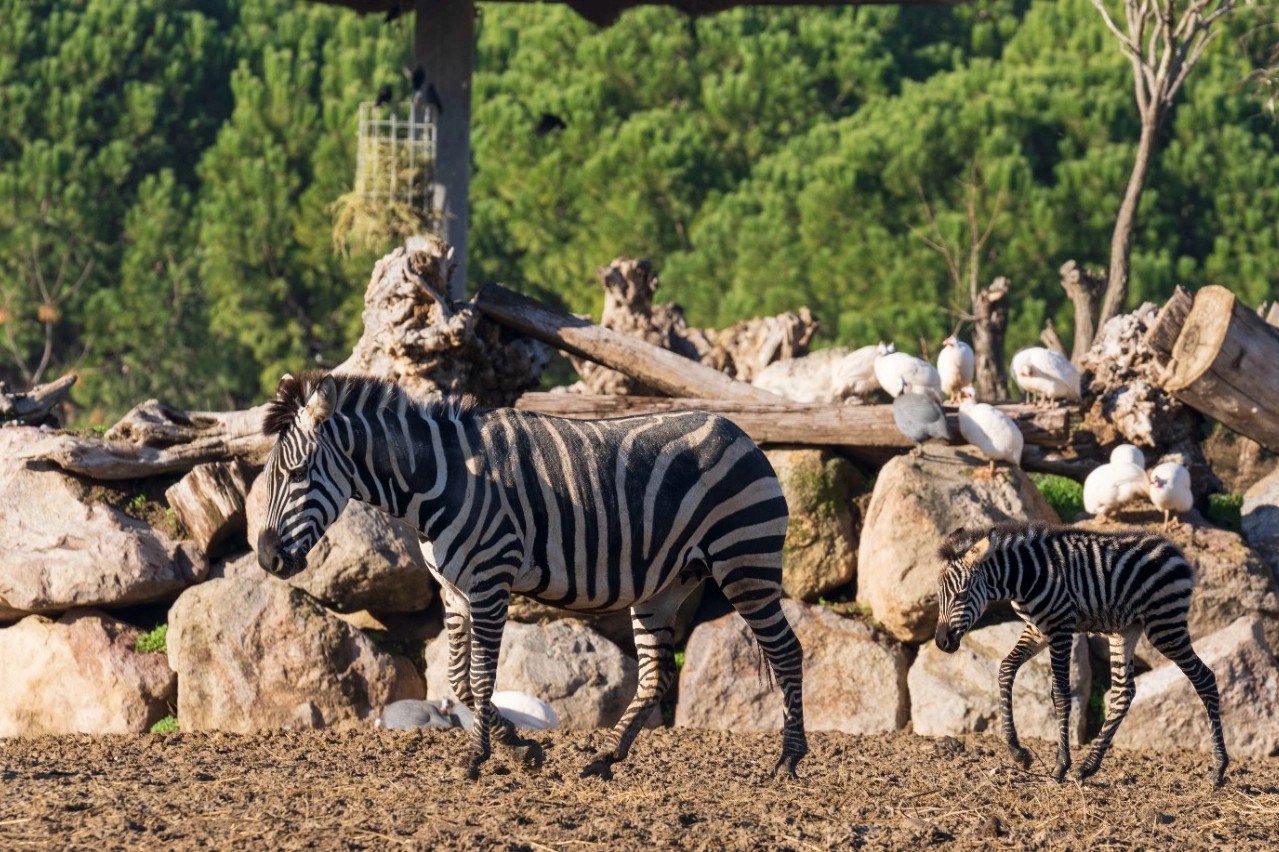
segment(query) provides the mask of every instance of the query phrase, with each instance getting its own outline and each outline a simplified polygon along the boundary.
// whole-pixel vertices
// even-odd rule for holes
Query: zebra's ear
[[[324,422],[332,415],[336,402],[337,390],[335,381],[332,376],[326,374],[318,383],[306,403],[304,410],[313,424],[317,426]]]
[[[991,540],[989,535],[985,535],[977,541],[969,548],[965,558],[969,565],[974,566],[978,564],[985,558],[991,547]]]

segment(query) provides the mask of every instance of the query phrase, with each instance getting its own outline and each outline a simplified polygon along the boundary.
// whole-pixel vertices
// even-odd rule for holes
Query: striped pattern
[[[450,647],[450,679],[455,692],[487,723],[473,727],[472,776],[488,755],[491,730],[504,743],[516,739],[490,702],[509,596],[516,591],[548,604],[591,614],[630,608],[639,660],[638,692],[585,774],[611,775],[610,765],[621,760],[674,677],[673,628],[677,607],[702,579],[712,578],[749,625],[784,694],[783,763],[792,774],[807,748],[802,722],[802,649],[780,606],[781,553],[788,522],[786,503],[774,472],[760,449],[729,420],[701,412],[679,412],[595,421],[565,420],[512,409],[479,410],[458,404],[421,404],[390,383],[365,378],[307,376],[283,380],[267,415],[267,430],[280,436],[265,469],[271,489],[258,556],[264,568],[285,576],[303,567],[306,555],[350,499],[365,501],[403,519],[421,532],[424,553],[442,589]]]
[[[1214,783],[1220,785],[1229,762],[1223,737],[1215,675],[1193,651],[1187,624],[1195,575],[1178,547],[1161,536],[1139,532],[1104,532],[1038,525],[1008,524],[985,530],[956,530],[943,543],[939,555],[946,564],[939,580],[937,646],[950,653],[958,648],[961,639],[992,601],[1007,599],[1026,624],[1019,641],[1000,666],[999,679],[1001,723],[1010,751],[1023,766],[1029,767],[1029,753],[1019,745],[1012,714],[1011,690],[1017,670],[1047,646],[1051,656],[1054,704],[1060,722],[1056,779],[1061,781],[1069,767],[1069,662],[1075,632],[1110,634],[1110,688],[1105,722],[1078,772],[1082,779],[1096,772],[1134,695],[1133,652],[1143,632],[1160,652],[1177,664],[1190,680],[1205,706],[1214,742]]]

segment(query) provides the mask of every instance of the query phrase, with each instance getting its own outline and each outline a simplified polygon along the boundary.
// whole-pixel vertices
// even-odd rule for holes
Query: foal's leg
[[[1014,722],[1012,698],[1012,691],[1015,678],[1020,668],[1029,660],[1038,654],[1047,644],[1047,639],[1032,625],[1026,624],[1017,643],[1000,665],[998,677],[1001,727],[1009,749],[1014,759],[1024,768],[1030,768],[1031,757],[1028,751],[1020,745]]]
[[[1097,771],[1120,724],[1128,711],[1135,691],[1133,657],[1136,644],[1142,633],[1142,627],[1138,625],[1129,628],[1124,633],[1110,636],[1110,689],[1108,694],[1106,719],[1090,750],[1079,768],[1079,779],[1086,779]]]
[[[1186,625],[1182,624],[1148,625],[1146,629],[1147,636],[1159,651],[1179,666],[1191,682],[1204,705],[1207,714],[1214,746],[1213,751],[1215,762],[1212,778],[1214,786],[1220,787],[1224,782],[1224,775],[1229,763],[1220,716],[1220,700],[1215,676],[1210,668],[1194,652]]]
[[[1049,639],[1053,686],[1053,699],[1059,723],[1058,757],[1053,777],[1058,782],[1062,781],[1071,764],[1070,749],[1070,714],[1071,704],[1070,681],[1071,654],[1074,641],[1074,632],[1068,629],[1053,632]]]

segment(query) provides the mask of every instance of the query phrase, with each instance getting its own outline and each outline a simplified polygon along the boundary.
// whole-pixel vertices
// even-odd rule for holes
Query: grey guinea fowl
[[[438,702],[406,699],[393,702],[385,707],[380,722],[384,729],[446,728],[463,727],[456,714],[441,711]]]
[[[950,441],[950,434],[946,422],[945,414],[939,402],[929,396],[911,392],[903,392],[894,399],[893,412],[895,423],[901,433],[916,444],[911,455],[918,455],[922,450],[923,443],[932,438]]]

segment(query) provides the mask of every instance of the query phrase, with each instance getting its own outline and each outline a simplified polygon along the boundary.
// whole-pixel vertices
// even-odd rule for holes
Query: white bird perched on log
[[[1171,513],[1181,513],[1189,511],[1193,505],[1190,472],[1178,462],[1165,462],[1151,469],[1148,479],[1149,491],[1149,498],[1156,508],[1163,510],[1164,514],[1163,532],[1167,532],[1171,522]]]
[[[940,375],[943,393],[949,403],[962,399],[962,389],[972,383],[975,373],[975,360],[973,351],[969,345],[955,337],[951,336],[944,339],[941,350],[938,355],[937,369]]]
[[[1145,472],[1139,465],[1120,460],[1101,465],[1092,471],[1085,479],[1083,490],[1084,510],[1104,521],[1109,521],[1111,513],[1148,494],[1148,484]]]
[[[938,401],[926,395],[905,391],[897,395],[893,403],[893,412],[895,424],[901,433],[916,444],[910,455],[917,456],[922,452],[924,442],[932,438],[950,441],[950,434],[946,421],[945,413]]]
[[[1077,402],[1081,401],[1080,378],[1079,372],[1064,355],[1044,347],[1031,347],[1019,351],[1013,357],[1011,365],[1015,380],[1023,393],[1032,398],[1037,397],[1040,404],[1049,400],[1068,399]]]
[[[879,344],[879,354],[874,363],[874,373],[881,387],[894,398],[905,389],[909,392],[923,394],[941,401],[941,379],[937,369],[923,359],[904,353],[896,352],[892,344]]]
[[[973,387],[967,385],[962,391],[963,400],[960,405],[958,417],[960,431],[966,441],[976,447],[991,462],[987,474],[993,477],[995,470],[995,461],[1003,460],[1019,466],[1024,443],[1024,436],[1014,420],[990,404],[976,402]]]

